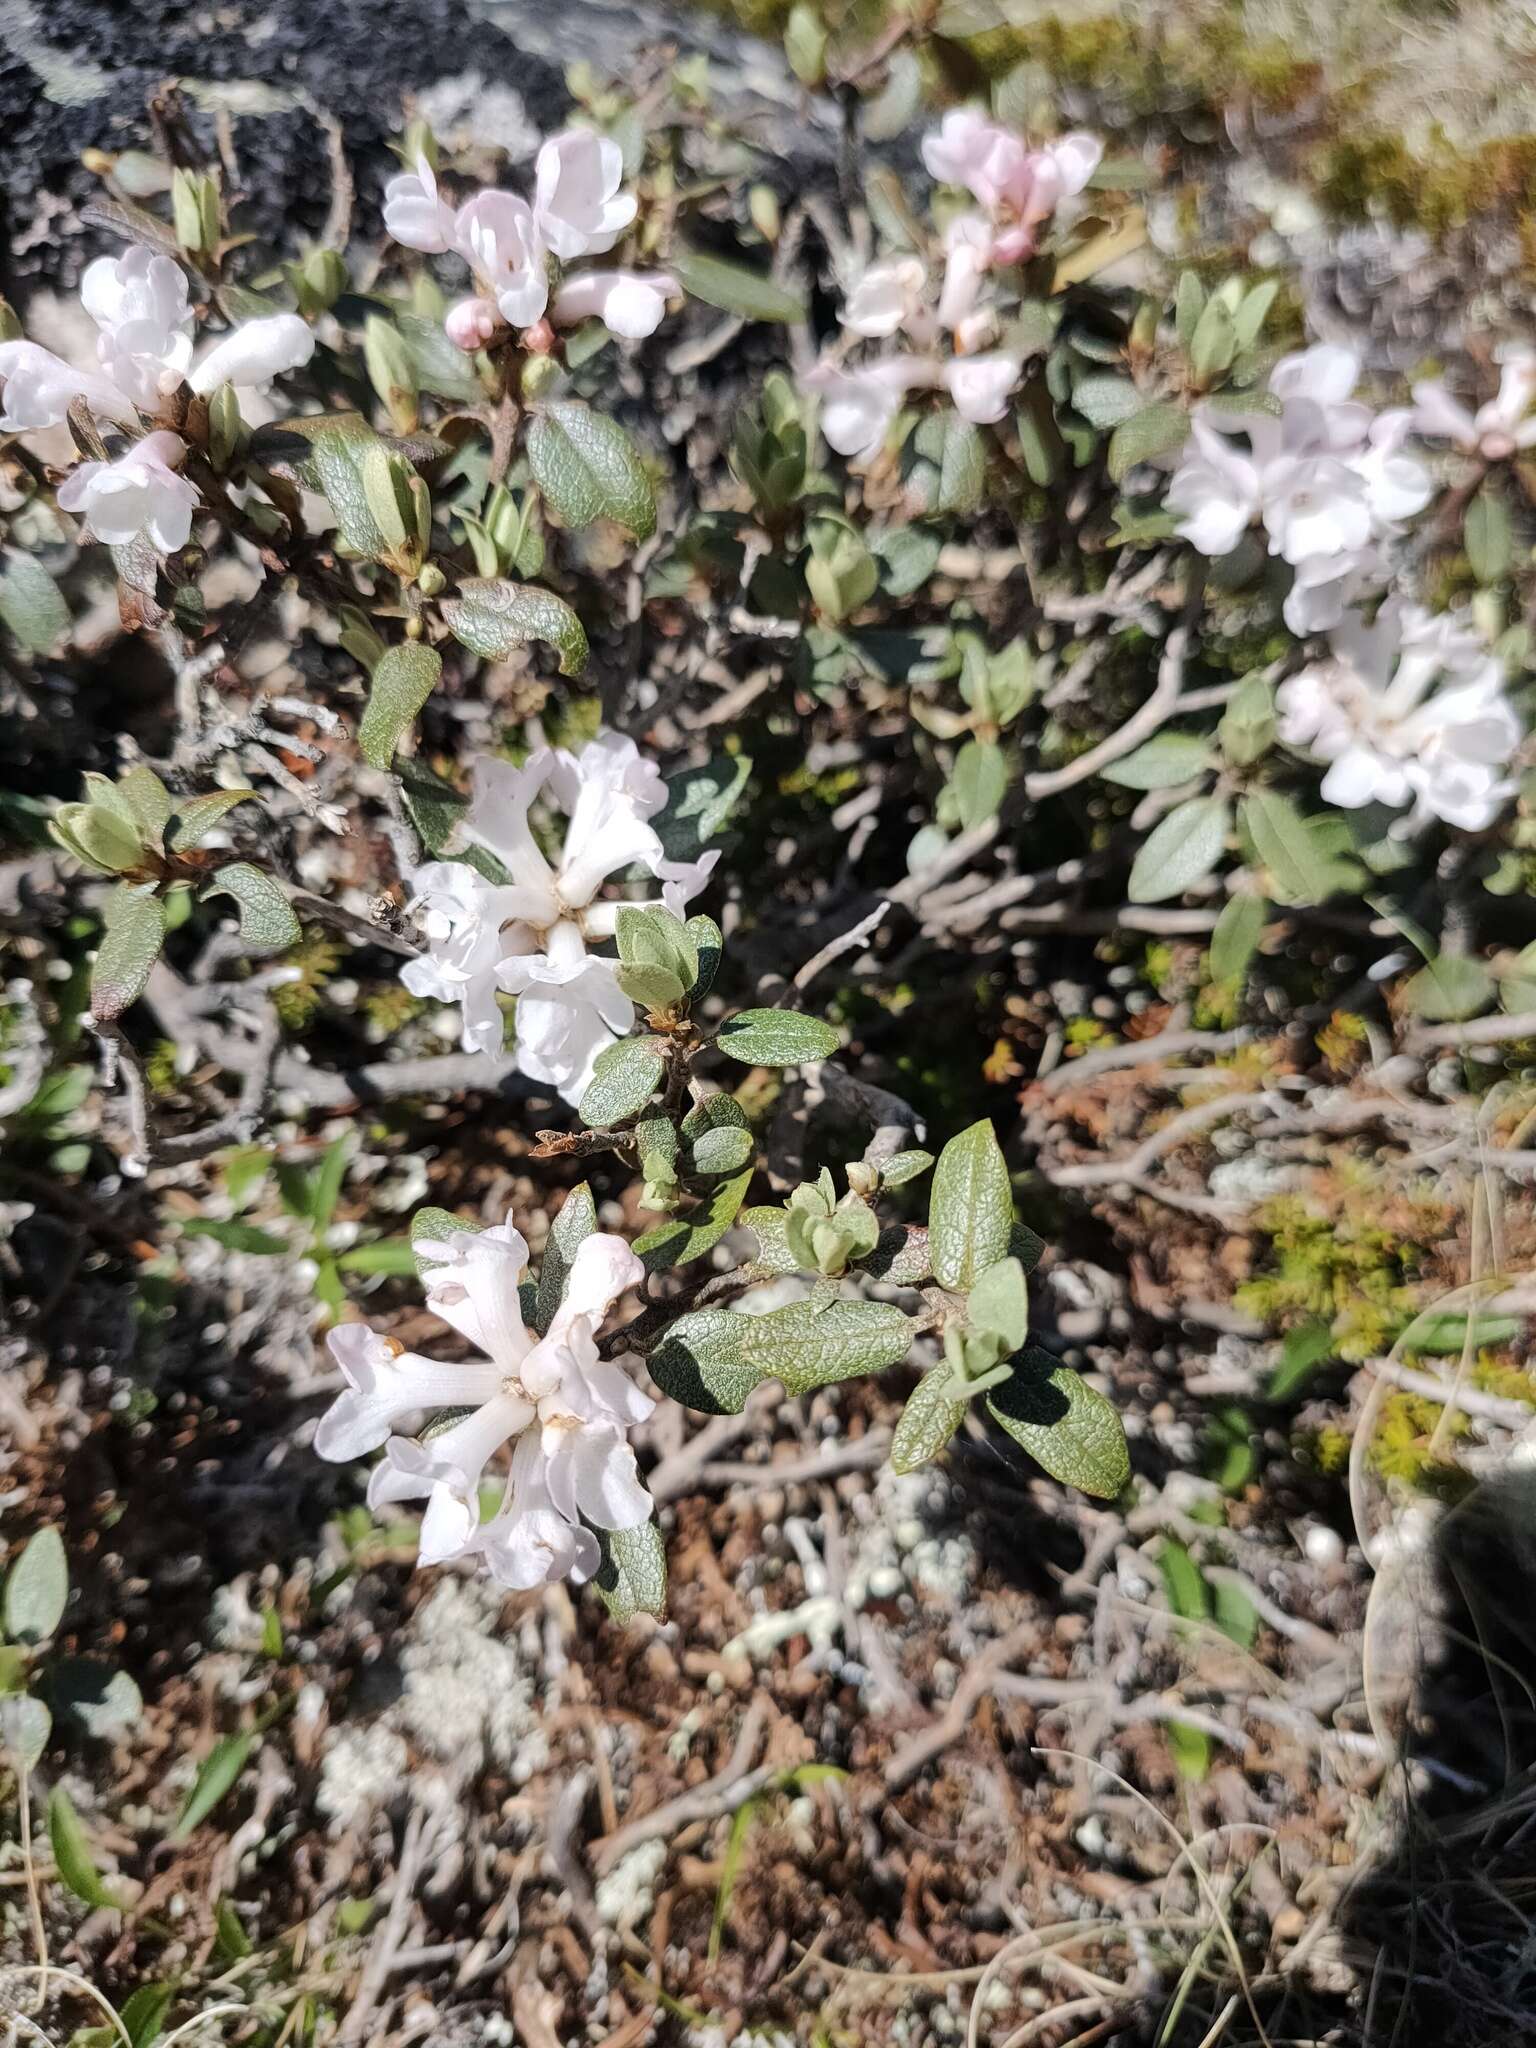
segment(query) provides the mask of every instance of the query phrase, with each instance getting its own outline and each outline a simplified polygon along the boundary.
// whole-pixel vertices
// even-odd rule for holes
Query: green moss
[[[1398,225],[1417,227],[1433,235],[1441,235],[1477,216],[1492,213],[1526,214],[1536,203],[1536,134],[1502,137],[1471,148],[1454,144],[1437,125],[1423,150],[1413,150],[1399,134],[1343,132],[1327,145],[1316,165],[1318,198],[1333,214],[1346,219],[1362,219],[1382,211]]]
[[[1473,1481],[1446,1454],[1446,1445],[1467,1434],[1468,1420],[1458,1411],[1447,1412],[1439,1401],[1398,1390],[1387,1396],[1377,1412],[1376,1424],[1366,1455],[1368,1465],[1381,1477],[1442,1498],[1456,1498],[1468,1490]]]
[[[1268,1237],[1272,1268],[1237,1290],[1237,1304],[1274,1327],[1284,1328],[1302,1320],[1327,1320],[1340,1357],[1358,1361],[1384,1352],[1418,1306],[1415,1282],[1426,1257],[1423,1243],[1441,1228],[1440,1213],[1431,1204],[1409,1205],[1404,1218],[1415,1233],[1381,1219],[1380,1189],[1374,1199],[1361,1199],[1371,1189],[1349,1185],[1356,1176],[1340,1172],[1340,1199],[1332,1212],[1302,1197],[1284,1196],[1266,1205],[1255,1218],[1257,1230]]]
[[[272,990],[273,1005],[284,1028],[291,1032],[303,1030],[312,1020],[318,1008],[324,986],[335,974],[342,960],[344,949],[341,943],[315,927],[307,927],[299,944],[284,957],[284,964],[298,970],[298,979]]]

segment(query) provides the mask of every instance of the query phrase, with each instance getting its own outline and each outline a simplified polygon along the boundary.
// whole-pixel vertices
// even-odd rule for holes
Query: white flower
[[[101,257],[88,266],[81,283],[81,302],[101,330],[97,345],[99,361],[114,383],[142,410],[154,412],[185,377],[192,349],[192,314],[186,275],[171,258],[137,245],[119,258]]]
[[[1401,521],[1422,510],[1433,492],[1425,467],[1402,446],[1412,418],[1402,409],[1377,414],[1351,397],[1360,370],[1350,350],[1322,344],[1281,359],[1269,377],[1269,395],[1280,402],[1279,413],[1239,413],[1203,408],[1193,420],[1190,447],[1170,483],[1166,498],[1179,534],[1208,557],[1229,554],[1250,526],[1263,524],[1270,551],[1293,567],[1294,581],[1284,606],[1287,623],[1300,634],[1337,624],[1346,604],[1389,571],[1386,545],[1396,538]],[[1246,450],[1233,443],[1236,433],[1246,436]]]
[[[1502,460],[1536,444],[1536,414],[1531,411],[1536,395],[1536,352],[1519,346],[1504,353],[1497,394],[1473,413],[1450,393],[1442,380],[1421,381],[1413,386],[1412,428],[1425,437],[1449,440],[1465,453],[1477,455],[1490,462]]]
[[[991,424],[999,421],[1006,415],[1008,399],[1022,374],[1022,358],[1004,352],[957,356],[943,366],[944,382],[961,416],[975,424]]]
[[[1037,229],[1064,199],[1084,189],[1102,157],[1102,144],[1093,136],[1077,132],[1033,150],[1021,138],[971,107],[946,113],[940,129],[923,138],[923,163],[935,180],[967,188],[988,214],[993,225],[992,256],[997,263],[1016,264],[1035,252]]]
[[[533,213],[527,202],[515,194],[487,189],[461,207],[456,218],[456,245],[474,272],[485,296],[494,302],[506,323],[523,329],[542,318],[548,301],[547,255],[539,239]]]
[[[419,1556],[423,1564],[479,1554],[501,1584],[527,1588],[565,1575],[584,1580],[597,1567],[598,1547],[588,1523],[611,1530],[635,1528],[650,1518],[652,1503],[639,1478],[627,1431],[654,1407],[620,1368],[599,1359],[595,1334],[622,1292],[644,1279],[643,1265],[623,1239],[595,1233],[579,1244],[560,1303],[543,1338],[524,1324],[519,1292],[528,1246],[509,1220],[481,1234],[463,1231],[417,1245],[427,1271],[427,1305],[482,1354],[455,1366],[411,1354],[358,1324],[333,1331],[329,1346],[349,1385],[318,1427],[315,1449],[326,1458],[349,1461],[385,1443],[387,1454],[370,1479],[369,1505],[425,1497]],[[514,1445],[499,1512],[482,1524],[478,1495],[487,1462],[509,1442]],[[466,1406],[473,1412],[423,1443],[392,1432],[420,1412]]]
[[[96,417],[125,425],[137,424],[136,410],[130,399],[108,377],[78,370],[39,345],[25,339],[0,343],[0,383],[3,387],[4,409],[0,413],[0,431],[21,432],[60,425],[67,417],[69,405],[82,398]]]
[[[590,318],[599,318],[614,336],[629,339],[645,338],[655,331],[665,313],[667,298],[681,296],[681,284],[671,273],[624,270],[600,270],[578,274],[559,286],[549,313],[554,326],[574,326]]]
[[[124,545],[146,531],[160,552],[172,552],[186,544],[198,501],[195,487],[175,471],[185,452],[185,445],[174,433],[160,431],[149,434],[113,462],[91,461],[78,464],[58,490],[57,501],[62,510],[82,512],[97,539],[109,545]]]
[[[1320,788],[1326,801],[1351,809],[1375,802],[1414,806],[1410,824],[1435,818],[1468,831],[1486,828],[1514,787],[1506,772],[1523,731],[1506,695],[1503,665],[1477,634],[1452,615],[1431,615],[1419,607],[1389,600],[1369,625],[1353,611],[1330,634],[1330,656],[1283,683],[1277,693],[1281,738],[1331,764]]]
[[[907,256],[879,260],[868,267],[845,301],[840,317],[843,327],[862,339],[888,339],[899,331],[910,331],[924,303],[928,281],[926,266],[917,257]]]
[[[623,176],[623,154],[615,142],[588,130],[571,129],[547,139],[536,158],[534,213],[544,245],[564,261],[609,251],[635,217],[637,205],[634,195],[620,192]]]
[[[802,376],[801,385],[822,398],[820,426],[830,446],[842,455],[871,460],[879,455],[903,397],[910,390],[934,385],[940,377],[939,364],[911,354],[895,354],[847,369],[823,360]]]
[[[668,795],[659,772],[627,737],[607,733],[588,743],[578,756],[545,747],[521,767],[482,758],[475,767],[465,834],[501,862],[510,880],[494,885],[461,861],[431,863],[408,878],[429,952],[403,970],[412,992],[463,1003],[465,1050],[498,1050],[503,1039],[496,989],[516,995],[516,1058],[520,1070],[577,1103],[591,1080],[595,1059],[633,1020],[633,1005],[619,988],[614,961],[589,950],[613,938],[619,904],[597,900],[605,882],[625,868],[641,866],[662,884],[661,903],[679,915],[715,864],[713,853],[694,863],[670,863],[650,822]],[[536,802],[551,804],[568,818],[563,847],[553,866],[539,846],[528,815]]]
[[[226,382],[239,387],[261,386],[282,373],[305,366],[315,353],[315,335],[307,323],[296,314],[280,313],[245,322],[217,344],[194,369],[189,380],[193,392],[206,395]]]
[[[454,210],[440,196],[433,168],[425,155],[417,155],[414,171],[397,175],[386,184],[383,217],[385,229],[396,242],[425,253],[443,253],[456,246],[456,223]]]

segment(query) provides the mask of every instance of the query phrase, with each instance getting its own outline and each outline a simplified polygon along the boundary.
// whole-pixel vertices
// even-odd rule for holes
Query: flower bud
[[[527,357],[521,371],[521,394],[526,401],[532,401],[552,386],[560,377],[560,367],[550,355],[533,354]]]
[[[298,269],[296,284],[300,299],[300,309],[309,319],[329,309],[348,287],[350,280],[346,263],[342,255],[334,249],[315,247],[307,253]]]
[[[209,455],[215,470],[221,473],[227,469],[244,444],[246,436],[237,396],[233,385],[227,382],[220,385],[207,401]]]
[[[769,243],[777,242],[781,229],[781,213],[777,196],[770,185],[759,183],[751,187],[748,197],[749,213],[753,224]]]
[[[447,579],[443,571],[435,563],[426,562],[417,575],[417,584],[423,595],[430,598],[440,595],[446,586]]]
[[[218,249],[221,233],[221,211],[217,184],[211,176],[178,169],[172,179],[173,224],[178,244],[190,256],[210,255]]]
[[[450,341],[466,353],[474,353],[489,343],[496,333],[498,321],[496,308],[487,301],[477,296],[457,302],[444,317],[444,327]]]
[[[402,433],[412,433],[419,423],[418,388],[415,367],[404,339],[390,321],[379,315],[369,315],[365,323],[364,338],[365,362],[373,388],[388,410],[392,424]]]
[[[419,115],[408,122],[404,131],[400,153],[407,167],[413,167],[419,157],[424,157],[435,173],[439,167],[438,145],[429,124]]]

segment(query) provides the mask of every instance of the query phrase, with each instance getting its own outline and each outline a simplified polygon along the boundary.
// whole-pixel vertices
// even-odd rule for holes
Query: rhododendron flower
[[[398,243],[425,253],[443,253],[456,246],[456,218],[454,209],[440,197],[434,170],[425,155],[417,155],[414,170],[397,175],[386,184],[383,220],[386,231]]]
[[[38,344],[21,339],[0,343],[0,384],[3,388],[4,409],[0,411],[0,431],[22,432],[60,425],[67,417],[70,404],[81,398],[96,417],[125,425],[137,423],[134,403],[106,376],[78,370]]]
[[[863,339],[888,339],[901,330],[915,338],[914,328],[920,327],[928,283],[927,266],[917,257],[905,256],[879,260],[869,266],[844,302],[840,316],[841,324],[851,333]]]
[[[1422,464],[1402,447],[1411,419],[1403,409],[1377,414],[1351,397],[1359,372],[1359,359],[1346,349],[1320,344],[1277,362],[1269,380],[1270,396],[1280,401],[1279,414],[1200,410],[1193,422],[1190,449],[1171,480],[1166,498],[1179,534],[1207,556],[1227,555],[1251,526],[1263,525],[1270,551],[1292,566],[1295,580],[1284,605],[1286,622],[1300,634],[1336,625],[1348,603],[1385,570],[1384,543],[1396,537],[1399,522],[1422,509],[1431,496],[1432,483]],[[1248,440],[1246,450],[1232,440],[1240,432]]]
[[[1394,599],[1384,604],[1370,625],[1355,611],[1330,632],[1330,655],[1279,685],[1280,735],[1288,744],[1306,748],[1330,765],[1320,789],[1326,801],[1351,809],[1377,801],[1394,807],[1413,802],[1412,824],[1433,818],[1471,831],[1489,826],[1514,786],[1506,773],[1523,731],[1506,693],[1504,668],[1480,636],[1452,615],[1437,615]]]
[[[1021,138],[971,107],[948,112],[939,129],[924,138],[922,150],[924,165],[937,181],[967,188],[992,220],[991,260],[1002,265],[1021,262],[1035,251],[1038,227],[1052,215],[1062,200],[1083,191],[1102,157],[1102,144],[1089,134],[1075,133],[1033,150]]]
[[[142,410],[154,412],[184,378],[192,352],[192,317],[187,276],[171,258],[137,245],[118,258],[102,257],[88,266],[81,283],[81,302],[100,330],[97,357],[112,380]]]
[[[58,489],[57,502],[63,510],[81,512],[97,539],[109,545],[124,545],[146,532],[161,552],[170,552],[186,545],[198,499],[195,487],[175,470],[185,454],[185,445],[173,432],[161,431],[150,433],[116,460],[82,462]]]
[[[910,390],[934,386],[938,380],[938,365],[915,355],[891,355],[848,369],[823,360],[800,378],[802,387],[821,397],[820,427],[830,446],[843,455],[870,461],[880,453],[904,395]]]
[[[464,862],[436,862],[408,877],[428,952],[403,970],[411,991],[463,1004],[465,1050],[498,1050],[503,1038],[496,989],[516,995],[516,1059],[520,1070],[576,1103],[589,1085],[596,1056],[631,1026],[634,1006],[618,986],[615,961],[589,950],[613,938],[619,902],[598,900],[606,881],[626,868],[640,866],[662,883],[660,902],[679,915],[715,865],[713,852],[695,863],[670,862],[649,820],[665,805],[667,791],[659,772],[627,737],[605,733],[576,754],[541,748],[521,767],[482,758],[475,766],[465,834],[501,862],[510,880],[493,884]],[[564,846],[553,866],[540,849],[528,816],[535,802],[549,803],[567,816]]]
[[[485,1232],[453,1231],[443,1239],[418,1241],[428,1306],[481,1354],[454,1365],[409,1353],[360,1324],[342,1325],[328,1341],[348,1385],[316,1430],[316,1450],[330,1460],[352,1460],[384,1445],[387,1453],[369,1482],[369,1505],[425,1497],[419,1557],[427,1565],[467,1555],[481,1556],[498,1582],[522,1589],[567,1576],[584,1581],[596,1569],[600,1553],[591,1526],[618,1531],[641,1526],[653,1512],[626,1435],[654,1406],[617,1365],[599,1359],[595,1334],[623,1292],[643,1280],[644,1266],[623,1239],[597,1233],[581,1241],[572,1260],[563,1298],[543,1338],[524,1324],[519,1288],[527,1265],[528,1247],[510,1219]],[[488,1462],[508,1444],[514,1445],[499,1510],[482,1524],[478,1496]],[[421,1412],[447,1407],[473,1411],[423,1443],[392,1432]]]
[[[508,191],[481,190],[454,211],[442,200],[430,165],[420,157],[414,171],[392,179],[386,191],[385,226],[397,242],[430,253],[457,252],[475,273],[476,293],[454,305],[445,319],[445,330],[456,346],[472,352],[492,342],[502,325],[527,330],[549,314],[556,325],[573,325],[596,316],[618,337],[639,339],[654,332],[679,284],[670,274],[616,270],[563,277],[551,305],[551,264],[610,251],[636,216],[635,196],[622,192],[623,154],[610,139],[576,128],[548,138],[537,154],[533,203]]]
[[[1448,440],[1463,452],[1493,463],[1536,445],[1536,412],[1531,411],[1536,395],[1536,351],[1515,347],[1503,356],[1498,393],[1473,412],[1452,395],[1442,380],[1426,380],[1413,385],[1413,430],[1429,438]]]
[[[316,344],[313,331],[299,315],[282,313],[253,319],[220,340],[194,368],[188,380],[194,392],[206,395],[225,383],[240,387],[261,386],[280,374],[305,366],[312,358]]]
[[[665,313],[667,298],[682,296],[682,288],[676,277],[665,271],[610,270],[581,273],[559,286],[549,313],[556,326],[574,326],[594,317],[601,320],[611,333],[625,339],[643,339],[655,331]]]
[[[584,255],[607,253],[634,219],[638,205],[633,195],[619,191],[623,178],[623,154],[616,143],[589,130],[570,129],[546,140],[536,158],[534,212],[543,244],[565,262]]]

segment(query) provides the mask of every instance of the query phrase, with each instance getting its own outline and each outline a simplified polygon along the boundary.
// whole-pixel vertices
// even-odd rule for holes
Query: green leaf
[[[1121,1420],[1107,1399],[1047,1353],[1032,1347],[1021,1354],[1011,1378],[986,1398],[992,1417],[1053,1477],[1097,1498],[1114,1499],[1130,1479],[1129,1456]]]
[[[911,1345],[911,1329],[906,1317],[892,1304],[837,1300],[822,1302],[811,1299],[760,1315],[711,1308],[686,1315],[673,1325],[647,1362],[650,1375],[668,1396],[708,1413],[739,1413],[755,1387],[768,1379],[777,1379],[790,1397],[900,1362]]]
[[[182,1840],[198,1827],[234,1787],[245,1768],[254,1743],[254,1735],[247,1733],[220,1738],[200,1768],[169,1837],[173,1842]]]
[[[638,1037],[619,1040],[596,1057],[592,1079],[578,1107],[583,1122],[593,1128],[606,1127],[639,1113],[650,1101],[662,1079],[666,1067],[655,1038]]]
[[[434,1270],[438,1262],[423,1255],[423,1245],[448,1243],[455,1234],[477,1234],[484,1226],[438,1207],[428,1206],[415,1212],[410,1223],[409,1236],[418,1272],[424,1276]]]
[[[1242,1588],[1225,1579],[1218,1579],[1211,1585],[1212,1619],[1225,1635],[1242,1649],[1250,1650],[1258,1634],[1260,1618],[1257,1608]]]
[[[1271,892],[1282,904],[1317,904],[1341,889],[1356,886],[1362,877],[1358,865],[1330,849],[1329,839],[1336,820],[1329,817],[1305,819],[1290,799],[1272,790],[1262,790],[1243,798],[1241,823],[1268,875]]]
[[[18,1759],[23,1769],[29,1771],[36,1767],[47,1747],[52,1727],[52,1717],[46,1704],[35,1696],[23,1693],[0,1699],[0,1753],[9,1761]]]
[[[139,1985],[127,1998],[120,2013],[122,2027],[132,2048],[151,2048],[162,2032],[175,1995],[175,1985],[163,1982],[152,1982]],[[115,2032],[110,2034],[111,2041],[116,2042],[120,2037]]]
[[[66,602],[50,574],[31,556],[11,550],[0,573],[0,621],[29,654],[45,655],[70,628],[70,616]]]
[[[142,1715],[143,1701],[138,1687],[128,1674],[94,1658],[70,1657],[51,1659],[47,1676],[48,1695],[54,1710],[96,1741],[113,1741],[132,1728]]]
[[[700,768],[690,769],[669,780],[667,807],[660,816],[651,821],[670,859],[695,859],[721,830],[741,799],[751,775],[752,757],[742,754],[720,754]]]
[[[230,810],[244,803],[259,800],[253,790],[215,790],[184,801],[177,799],[170,821],[172,827],[169,844],[172,851],[183,852],[195,849]]]
[[[674,1009],[684,999],[685,987],[672,972],[662,967],[620,965],[615,976],[622,991],[632,1002],[652,1016]]]
[[[691,1164],[694,1172],[703,1175],[718,1175],[738,1172],[751,1158],[755,1147],[750,1131],[736,1126],[725,1125],[702,1133],[691,1148]]]
[[[693,983],[687,992],[692,1000],[700,1000],[709,992],[715,980],[723,953],[724,939],[719,926],[708,916],[700,914],[688,918],[685,928],[696,955],[698,964]]]
[[[716,1185],[707,1202],[684,1216],[673,1217],[644,1234],[632,1247],[650,1272],[690,1262],[711,1248],[730,1229],[750,1185],[754,1170],[750,1165],[745,1171]]]
[[[317,1232],[324,1232],[329,1226],[343,1186],[352,1150],[352,1136],[345,1132],[328,1146],[315,1171],[310,1191],[308,1217]]]
[[[1336,1347],[1330,1322],[1320,1320],[1301,1324],[1286,1333],[1282,1344],[1280,1358],[1265,1390],[1265,1399],[1272,1401],[1285,1401],[1301,1389],[1319,1366],[1336,1354]]]
[[[1072,404],[1095,428],[1105,431],[1117,428],[1145,409],[1146,401],[1135,385],[1128,378],[1108,373],[1090,373],[1079,378],[1072,390]]]
[[[968,831],[997,814],[1008,784],[1008,762],[1003,750],[996,742],[971,739],[958,751],[951,781],[958,804],[960,825]]]
[[[1017,1259],[1008,1257],[988,1267],[979,1274],[967,1297],[967,1320],[973,1329],[991,1333],[1004,1340],[1011,1350],[1021,1345],[1028,1334],[1029,1322],[1028,1296],[1023,1267]]]
[[[542,1257],[533,1323],[540,1335],[546,1333],[563,1298],[570,1270],[580,1245],[598,1229],[595,1201],[589,1185],[581,1181],[568,1193],[550,1228]]]
[[[562,675],[575,675],[585,666],[589,651],[586,635],[577,616],[564,601],[545,588],[497,579],[469,579],[460,583],[458,597],[441,601],[440,610],[450,630],[465,648],[487,660],[502,661],[531,640],[541,640],[555,647]]]
[[[889,1460],[891,1469],[900,1476],[917,1469],[942,1453],[963,1424],[969,1402],[947,1400],[941,1391],[949,1376],[943,1367],[926,1372],[908,1399],[893,1436]]]
[[[1237,983],[1243,977],[1257,949],[1266,923],[1267,905],[1261,897],[1245,894],[1232,896],[1223,908],[1212,931],[1209,953],[1211,979],[1218,983]]]
[[[435,774],[415,757],[398,763],[396,770],[405,809],[428,854],[441,857],[452,841],[467,808],[467,800],[454,786]]]
[[[128,883],[119,883],[110,896],[105,909],[105,929],[91,972],[91,1005],[94,1016],[105,1023],[117,1019],[141,993],[162,947],[165,931],[165,907],[155,895]]]
[[[1459,1021],[1472,1017],[1488,1006],[1494,996],[1494,977],[1485,963],[1468,955],[1441,955],[1428,963],[1410,978],[1403,991],[1405,1003],[1413,1014],[1430,1022]]]
[[[1445,1356],[1460,1353],[1466,1346],[1470,1321],[1472,1346],[1479,1348],[1498,1348],[1511,1344],[1523,1327],[1517,1318],[1482,1313],[1471,1317],[1456,1311],[1429,1310],[1417,1315],[1403,1335],[1404,1348],[1415,1354]]]
[[[219,1898],[215,1908],[216,1946],[220,1956],[231,1962],[240,1960],[254,1953],[254,1947],[231,1901],[227,1898]]]
[[[602,1559],[591,1582],[612,1619],[622,1626],[641,1613],[660,1615],[665,1613],[667,1594],[667,1563],[664,1543],[655,1521],[649,1521],[636,1528],[622,1531],[595,1529]]]
[[[406,1277],[417,1271],[415,1255],[408,1238],[385,1238],[351,1248],[336,1257],[335,1264],[341,1272],[366,1276]]]
[[[437,652],[420,641],[409,641],[388,647],[374,667],[368,700],[358,729],[358,741],[365,759],[376,768],[389,769],[400,737],[411,726],[441,677],[442,661]]]
[[[929,1250],[933,1272],[941,1285],[954,1292],[967,1292],[985,1270],[1013,1253],[1011,1236],[1015,1223],[1010,1176],[991,1122],[982,1119],[949,1141],[941,1152],[933,1177],[929,1219]]]
[[[1251,674],[1241,681],[1227,705],[1218,726],[1218,739],[1227,760],[1237,767],[1249,767],[1266,753],[1276,737],[1277,723],[1274,689],[1262,674]]]
[[[1197,273],[1189,270],[1180,273],[1175,298],[1175,322],[1179,343],[1187,352],[1206,304],[1205,288]]]
[[[59,1876],[72,1893],[93,1909],[114,1909],[119,1904],[100,1874],[74,1807],[64,1786],[57,1783],[50,1794],[47,1811],[48,1832]]]
[[[440,320],[430,319],[414,312],[393,311],[394,324],[404,344],[419,388],[456,402],[472,404],[482,400],[485,394],[473,366],[473,359],[449,340]]]
[[[3,1606],[5,1634],[11,1640],[32,1646],[53,1637],[65,1612],[69,1587],[68,1565],[62,1538],[57,1529],[49,1525],[34,1532],[10,1569],[5,1586]]]
[[[285,1239],[249,1223],[233,1220],[206,1218],[192,1218],[181,1221],[180,1228],[184,1236],[209,1238],[228,1249],[259,1256],[284,1256],[291,1250]]]
[[[882,1188],[894,1188],[908,1183],[928,1170],[934,1164],[934,1156],[919,1148],[908,1148],[878,1161]]]
[[[662,970],[673,984],[677,998],[693,987],[699,972],[698,954],[685,922],[660,906],[622,906],[618,907],[615,936],[620,958],[625,966]]]
[[[1468,562],[1478,582],[1485,586],[1496,584],[1508,573],[1513,557],[1513,529],[1507,505],[1498,487],[1486,481],[1465,509],[1462,539]]]
[[[765,1273],[790,1274],[799,1271],[799,1261],[787,1244],[788,1211],[782,1207],[765,1205],[742,1209],[738,1222],[751,1232],[756,1242],[757,1250],[752,1263]]]
[[[870,549],[882,564],[881,583],[887,595],[893,598],[910,596],[927,581],[937,566],[942,544],[940,535],[933,530],[913,525],[903,525],[886,529],[871,538]]]
[[[1158,1561],[1168,1605],[1175,1616],[1185,1620],[1203,1621],[1210,1617],[1211,1605],[1211,1590],[1192,1554],[1182,1542],[1166,1536],[1160,1548]]]
[[[1214,764],[1214,755],[1207,740],[1195,735],[1166,731],[1155,735],[1141,746],[1103,770],[1104,779],[1120,786],[1136,790],[1149,790],[1176,786],[1202,774]]]
[[[802,324],[807,316],[802,302],[762,273],[718,257],[685,248],[674,251],[669,265],[687,295],[708,305],[750,320],[787,324]]]
[[[1191,432],[1189,416],[1179,405],[1166,401],[1159,401],[1121,421],[1113,431],[1108,449],[1107,466],[1112,481],[1121,482],[1131,469],[1180,447]]]
[[[238,905],[240,937],[246,946],[259,951],[278,951],[299,943],[302,937],[300,925],[279,884],[272,876],[246,862],[234,862],[218,869],[205,889],[204,896],[230,895]]]
[[[577,530],[600,518],[612,519],[639,541],[649,538],[656,526],[656,502],[651,480],[622,426],[576,399],[548,400],[533,416],[527,435],[527,453],[532,475],[548,502],[566,526]]]
[[[722,1027],[716,1041],[718,1048],[743,1064],[771,1067],[783,1067],[823,1060],[838,1048],[838,1034],[821,1019],[788,1010],[762,1009],[739,1012]]]
[[[1158,823],[1138,852],[1129,877],[1128,896],[1135,903],[1157,902],[1183,893],[1213,870],[1224,852],[1231,821],[1230,807],[1224,795],[1208,795],[1183,802]]]
[[[1180,1776],[1192,1782],[1201,1782],[1208,1775],[1211,1758],[1211,1741],[1204,1730],[1183,1722],[1172,1720],[1166,1724],[1166,1736],[1171,1757]]]
[[[932,1278],[929,1235],[925,1227],[913,1225],[896,1225],[880,1231],[874,1249],[857,1260],[859,1270],[877,1279],[899,1286],[918,1286]]]
[[[987,443],[981,429],[955,412],[948,411],[923,417],[912,437],[911,448],[913,458],[909,479],[919,504],[927,513],[963,515],[976,511],[984,495],[986,479]]]

